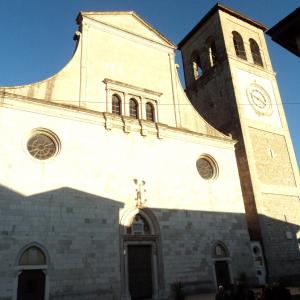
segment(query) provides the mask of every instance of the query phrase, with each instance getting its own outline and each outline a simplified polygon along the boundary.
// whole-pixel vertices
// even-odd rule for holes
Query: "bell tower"
[[[291,280],[300,279],[300,253],[299,249],[300,227],[300,211],[299,172],[276,80],[275,73],[272,68],[264,36],[265,26],[222,5],[217,4],[208,13],[178,45],[182,53],[187,95],[198,112],[212,125],[225,134],[230,134],[237,141],[236,148],[236,154],[246,213],[246,217],[253,250],[253,258],[256,266],[257,276],[260,283],[264,283],[266,276],[271,280]]]

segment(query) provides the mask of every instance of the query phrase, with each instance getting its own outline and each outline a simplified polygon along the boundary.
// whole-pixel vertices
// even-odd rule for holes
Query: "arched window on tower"
[[[112,97],[112,113],[116,114],[121,115],[121,100],[119,96],[115,94]]]
[[[154,123],[155,119],[155,110],[153,104],[149,102],[147,102],[146,105],[146,120],[153,121]]]
[[[194,78],[196,80],[203,75],[203,71],[201,65],[200,58],[198,54],[199,53],[193,52],[192,56],[191,57],[192,62],[192,66]]]
[[[215,41],[213,37],[209,37],[206,42],[207,48],[208,46],[209,62],[211,67],[212,67],[217,63],[218,59],[217,54],[217,50]]]
[[[263,63],[259,47],[257,43],[253,38],[249,39],[251,53],[252,55],[253,63],[260,66],[263,66]]]
[[[130,116],[135,118],[138,119],[138,105],[137,101],[133,98],[131,98],[129,102],[130,114]]]
[[[238,32],[234,31],[232,33],[233,38],[233,42],[235,50],[236,56],[242,59],[247,60],[247,58],[246,54],[243,40],[241,36]]]

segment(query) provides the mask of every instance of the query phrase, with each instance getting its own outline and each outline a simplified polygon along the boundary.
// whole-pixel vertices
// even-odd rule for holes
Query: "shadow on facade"
[[[132,206],[124,209],[124,203],[65,187],[47,192],[25,197],[2,186],[0,190],[0,211],[1,217],[0,246],[1,269],[0,274],[1,290],[0,299],[18,299],[18,285],[20,290],[20,276],[26,272],[42,278],[45,282],[42,299],[120,299],[120,294],[125,300],[133,288],[134,274],[138,274],[138,265],[148,265],[144,259],[149,253],[148,268],[151,276],[143,281],[152,281],[147,288],[152,298],[161,299],[166,298],[170,293],[171,284],[180,280],[188,292],[195,293],[213,291],[218,283],[215,266],[217,261],[226,261],[231,282],[238,280],[243,273],[251,280],[255,280],[255,269],[244,214],[156,208],[136,208],[136,201],[132,199]],[[261,216],[261,223],[274,229],[268,237],[274,243],[274,249],[265,249],[269,261],[277,262],[271,271],[289,275],[291,280],[299,276],[300,264],[299,241],[299,225],[292,224]],[[33,250],[40,250],[43,254],[27,251],[31,246]],[[37,274],[38,269],[46,275]],[[38,259],[38,264],[34,260],[34,254]],[[141,264],[137,263],[139,256]]]

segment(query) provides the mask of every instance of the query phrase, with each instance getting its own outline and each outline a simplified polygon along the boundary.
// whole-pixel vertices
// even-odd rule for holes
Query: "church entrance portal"
[[[24,270],[19,276],[18,287],[17,300],[44,300],[45,288],[45,275],[43,271],[41,270]]]
[[[152,289],[153,291],[152,282],[152,263],[151,259],[152,255],[152,250],[150,245],[128,245],[128,261],[129,283],[129,289],[132,300],[147,299],[152,299]]]
[[[231,282],[230,269],[229,261],[230,263],[230,258],[228,249],[225,245],[225,244],[221,242],[217,242],[214,246],[212,256],[213,256],[214,264],[215,277],[217,286],[222,286],[226,288],[230,287]]]
[[[165,297],[163,274],[162,254],[160,244],[160,233],[158,223],[154,214],[149,208],[136,208],[125,210],[120,221],[121,237],[120,243],[121,251],[122,296],[121,300],[133,300],[160,299]]]
[[[49,258],[46,254],[45,250],[46,249],[42,250],[42,246],[33,243],[28,245],[21,250],[19,255],[17,259],[17,264],[16,268],[18,272],[15,279],[14,292],[12,299],[15,300],[47,300],[49,297],[49,278],[47,274],[47,266]]]
[[[222,285],[223,286],[226,288],[229,287],[231,282],[230,277],[229,269],[227,261],[216,261],[215,264],[215,271],[217,283],[218,286]]]

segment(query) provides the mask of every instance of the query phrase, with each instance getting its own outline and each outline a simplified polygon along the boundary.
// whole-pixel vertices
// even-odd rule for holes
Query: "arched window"
[[[218,61],[217,52],[215,41],[212,37],[209,37],[206,42],[208,49],[209,59],[210,65],[211,67],[215,65],[217,62]]]
[[[132,98],[131,98],[129,102],[130,114],[130,116],[136,118],[137,120],[138,116],[138,104],[136,100]]]
[[[236,56],[245,60],[247,60],[246,54],[244,46],[244,44],[243,40],[241,36],[238,32],[234,31],[232,32],[233,38],[233,42],[235,50]]]
[[[19,260],[19,265],[46,265],[46,258],[42,250],[35,246],[30,246],[32,247],[27,248],[22,254]]]
[[[112,113],[116,114],[121,115],[121,100],[119,96],[115,94],[112,97]]]
[[[149,102],[147,102],[146,105],[146,119],[150,121],[153,121],[154,123],[155,119],[155,112],[153,104]]]
[[[202,69],[199,55],[195,52],[194,52],[191,57],[192,62],[192,66],[194,78],[196,80],[203,75],[203,71]]]
[[[132,220],[131,225],[131,226],[126,228],[126,234],[139,235],[147,235],[151,234],[151,230],[148,222],[145,217],[144,217],[139,213],[137,214],[136,214]]]
[[[217,258],[225,258],[229,256],[228,253],[228,252],[225,246],[220,243],[219,243],[215,246],[214,251],[214,257]]]
[[[257,43],[254,39],[249,39],[251,53],[252,55],[253,63],[260,66],[263,66],[263,63],[259,47]]]

